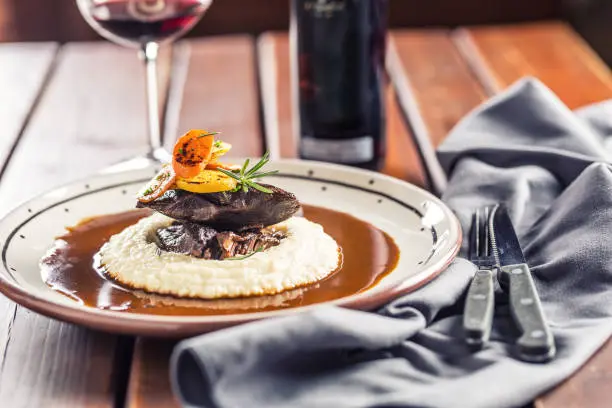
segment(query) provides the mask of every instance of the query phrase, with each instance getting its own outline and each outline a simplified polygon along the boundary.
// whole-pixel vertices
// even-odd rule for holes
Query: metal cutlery
[[[515,322],[522,334],[517,343],[519,355],[524,360],[532,362],[545,362],[554,357],[556,351],[553,336],[545,319],[541,303],[529,268],[527,264],[518,239],[507,211],[504,206],[495,206],[490,215],[490,242],[497,266],[499,267],[498,280],[503,289],[508,292],[510,309]]]
[[[468,292],[464,309],[463,324],[467,343],[474,346],[481,346],[488,341],[490,334],[494,308],[494,280],[496,265],[496,260],[490,244],[489,216],[493,206],[478,208],[473,215],[469,243],[469,260],[479,268],[471,282]]]

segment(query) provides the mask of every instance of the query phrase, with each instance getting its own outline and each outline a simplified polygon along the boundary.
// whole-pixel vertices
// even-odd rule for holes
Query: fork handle
[[[466,342],[470,345],[481,346],[489,340],[491,329],[494,306],[494,299],[493,270],[482,269],[477,271],[470,285],[467,295],[464,312],[463,321]]]
[[[555,346],[552,333],[545,319],[541,303],[532,277],[529,268],[526,264],[507,265],[501,268],[501,273],[505,275],[509,283],[509,290],[510,310],[515,322],[522,333],[517,342],[518,349],[521,359],[531,362],[545,362],[551,359],[555,353]]]

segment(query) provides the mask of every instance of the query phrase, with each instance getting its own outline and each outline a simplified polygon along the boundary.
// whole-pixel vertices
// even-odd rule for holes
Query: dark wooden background
[[[556,19],[568,20],[601,55],[608,64],[612,64],[612,1],[608,0],[388,0],[390,4],[390,26],[395,27],[420,27],[429,26],[452,27],[456,26]],[[99,38],[82,19],[73,0],[0,0],[0,41],[57,41],[61,42],[90,40]],[[214,34],[247,33],[258,34],[264,31],[287,29],[290,0],[214,0],[211,8],[202,21],[189,35],[198,36]]]
[[[390,24],[396,27],[436,25],[445,26],[547,19],[558,17],[561,11],[560,0],[388,0],[390,4]],[[1,37],[7,40],[40,41],[50,40],[59,41],[92,40],[97,37],[79,15],[75,0],[0,0],[0,29],[3,33]],[[196,35],[238,33],[258,33],[271,30],[284,30],[288,28],[290,0],[213,0],[213,4],[202,22],[189,35]]]

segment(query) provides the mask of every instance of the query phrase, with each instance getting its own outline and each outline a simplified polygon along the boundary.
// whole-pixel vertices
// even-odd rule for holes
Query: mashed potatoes
[[[320,225],[299,217],[293,217],[281,223],[276,227],[286,229],[287,235],[279,245],[241,260],[205,260],[185,255],[161,251],[151,238],[158,228],[170,225],[174,220],[160,214],[155,214],[141,220],[136,224],[113,236],[100,250],[100,261],[109,275],[119,282],[130,287],[160,294],[169,294],[181,297],[209,299],[274,294],[319,281],[327,276],[338,267],[340,249],[334,239],[325,233]]]

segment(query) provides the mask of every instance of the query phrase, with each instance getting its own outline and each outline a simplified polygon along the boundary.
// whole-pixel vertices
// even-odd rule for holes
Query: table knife
[[[522,334],[517,343],[519,355],[521,359],[532,362],[545,362],[554,357],[556,351],[552,333],[546,321],[542,307],[532,276],[506,208],[502,206],[496,206],[490,219],[492,224],[489,230],[491,235],[491,243],[496,261],[499,267],[499,274],[498,279],[503,289],[508,292],[510,310],[515,322]]]

